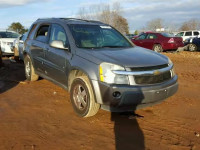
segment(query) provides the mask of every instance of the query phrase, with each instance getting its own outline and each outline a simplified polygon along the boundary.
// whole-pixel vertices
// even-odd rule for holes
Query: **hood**
[[[103,62],[106,62],[120,65],[126,67],[144,67],[161,65],[169,63],[168,62],[168,58],[165,56],[156,52],[139,47],[136,46],[132,48],[120,49],[106,49],[98,50],[100,49],[92,50],[84,50],[84,55],[83,53],[78,56],[80,56],[93,62],[97,64],[99,64]],[[79,53],[81,51],[80,49]]]

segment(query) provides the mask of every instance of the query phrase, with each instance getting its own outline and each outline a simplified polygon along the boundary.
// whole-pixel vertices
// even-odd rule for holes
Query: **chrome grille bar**
[[[144,75],[156,75],[169,71],[173,68],[173,64],[169,65],[168,67],[160,69],[148,71],[115,71],[117,70],[111,71],[114,73],[120,75],[131,75],[135,76]]]

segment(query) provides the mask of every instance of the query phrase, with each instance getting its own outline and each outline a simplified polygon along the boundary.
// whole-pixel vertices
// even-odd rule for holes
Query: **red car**
[[[167,33],[148,32],[147,32],[145,32],[138,37],[134,39],[132,39],[132,41],[135,45],[149,49],[153,50],[157,52],[160,52],[168,50],[174,50],[184,46],[183,41],[181,37],[174,37],[174,36]]]

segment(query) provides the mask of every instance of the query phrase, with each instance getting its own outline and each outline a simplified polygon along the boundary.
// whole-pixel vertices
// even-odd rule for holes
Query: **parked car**
[[[20,60],[18,59],[22,60],[25,58],[23,58],[24,44],[25,39],[26,41],[27,35],[26,33],[22,35],[16,39],[15,39],[13,43],[14,43],[13,47],[14,51],[13,49],[14,53],[14,56],[15,60]]]
[[[152,51],[160,52],[168,50],[174,50],[184,46],[182,39],[183,38],[178,37],[174,37],[174,36],[167,33],[148,32],[145,32],[138,37],[134,39],[132,39],[132,41],[135,45],[149,49],[154,50]]]
[[[30,28],[27,39],[25,43],[24,55],[25,73],[27,80],[32,81],[36,81],[40,76],[51,81],[60,86],[66,89],[70,92],[70,97],[71,103],[75,111],[79,116],[86,117],[92,116],[96,114],[100,108],[110,111],[118,112],[121,111],[133,111],[136,109],[156,104],[176,93],[178,88],[177,77],[173,68],[173,64],[169,58],[161,54],[138,47],[136,47],[119,32],[109,25],[96,21],[65,18],[54,18],[50,19],[38,19]]]
[[[176,36],[178,37],[182,37],[184,42],[186,41],[184,40],[191,38],[196,37],[200,35],[200,31],[183,31],[179,32]]]
[[[14,40],[20,36],[20,35],[15,32],[11,31],[0,31],[0,44],[2,52],[2,55],[13,55],[14,53],[13,48],[13,44]]]
[[[188,45],[188,50],[191,51],[199,51],[200,49],[200,36],[194,38],[190,38],[185,41],[185,45]]]

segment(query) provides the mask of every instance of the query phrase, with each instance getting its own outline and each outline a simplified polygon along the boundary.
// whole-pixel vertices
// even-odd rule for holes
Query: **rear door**
[[[40,25],[37,30],[34,38],[31,43],[30,48],[31,54],[33,59],[34,67],[36,70],[36,71],[44,73],[44,65],[43,65],[45,60],[44,57],[45,57],[44,48],[46,47],[48,38],[49,27],[50,26],[46,24],[44,25]]]
[[[69,60],[71,59],[72,55],[69,50],[64,49],[60,49],[56,48],[50,46],[51,42],[56,41],[61,41],[64,43],[64,47],[69,48],[69,42],[65,30],[61,25],[57,24],[52,24],[51,28],[51,32],[48,46],[45,49],[45,60],[46,58],[45,67],[45,73],[50,77],[60,83],[66,85],[67,83],[67,76],[69,68]]]

